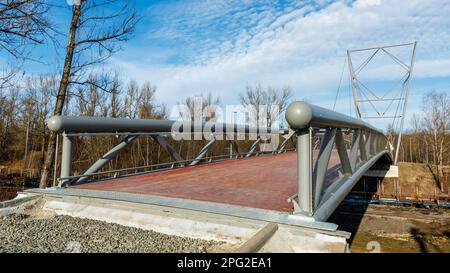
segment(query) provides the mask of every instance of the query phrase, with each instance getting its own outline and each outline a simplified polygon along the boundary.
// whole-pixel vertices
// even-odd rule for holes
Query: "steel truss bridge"
[[[131,201],[201,211],[326,230],[337,230],[337,225],[325,222],[368,169],[381,159],[391,165],[393,148],[385,134],[362,120],[298,100],[289,105],[285,117],[291,129],[269,130],[260,130],[246,126],[242,128],[234,124],[218,124],[212,127],[213,136],[193,160],[185,160],[168,142],[175,121],[89,117],[53,116],[48,123],[48,128],[62,137],[61,165],[58,186],[42,190],[30,190],[36,193],[46,193]],[[105,165],[138,137],[149,134],[175,161],[169,163],[110,171],[101,171]],[[123,136],[120,143],[107,152],[81,175],[73,175],[72,170],[74,149],[73,140],[78,137],[109,136]],[[221,131],[215,128],[229,128],[233,133],[256,134],[257,138],[248,151],[243,152],[237,140],[229,139],[237,151],[231,159],[228,155],[221,157],[206,157]],[[283,136],[284,140],[273,151],[257,151],[262,138],[269,133]],[[288,141],[295,142],[295,150],[286,150]],[[197,123],[191,127],[205,129],[206,123]],[[131,175],[127,174],[130,170],[143,172]],[[149,167],[159,167],[149,171]]]

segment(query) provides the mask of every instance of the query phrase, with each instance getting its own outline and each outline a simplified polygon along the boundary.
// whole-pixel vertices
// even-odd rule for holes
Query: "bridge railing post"
[[[63,136],[62,147],[61,166],[60,177],[67,177],[71,176],[72,172],[72,168],[73,146],[73,142],[72,144],[73,137],[66,135],[66,132],[61,135]],[[66,181],[62,180],[59,182],[59,186],[60,186]]]
[[[297,173],[298,171],[297,180],[297,184],[298,192],[297,194],[299,202],[298,203],[301,211],[311,216],[313,212],[313,201],[312,168],[312,164],[313,164],[311,144],[312,134],[312,128],[307,128],[302,130],[297,131]]]

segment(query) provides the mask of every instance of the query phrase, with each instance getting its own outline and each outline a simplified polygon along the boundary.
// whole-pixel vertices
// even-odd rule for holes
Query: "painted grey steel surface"
[[[286,121],[289,123],[290,127],[297,130],[309,127],[314,127],[323,128],[327,127],[334,128],[357,129],[364,129],[383,134],[382,132],[369,124],[359,119],[355,118],[315,105],[301,101],[297,101],[290,104],[286,111]]]
[[[71,175],[72,173],[72,161],[73,145],[72,141],[73,137],[65,136],[67,135],[63,134],[62,152],[61,163],[61,169],[60,176],[62,177],[66,177]],[[65,181],[61,180],[59,184],[61,186]]]
[[[298,131],[297,140],[297,183],[298,191],[297,195],[299,200],[298,206],[299,205],[300,212],[304,213],[310,217],[313,213],[313,195],[312,170],[312,161],[313,163],[311,146],[312,132],[311,128],[309,128]],[[295,202],[294,199],[290,201]]]
[[[347,150],[345,146],[345,143],[342,131],[338,129],[335,136],[336,146],[341,164],[343,174],[350,174],[352,173],[354,168],[352,168]],[[356,155],[352,155],[355,156],[356,158]]]
[[[140,135],[150,134],[169,155],[184,166],[185,161],[173,147],[162,137],[174,133],[186,133],[203,134],[205,130],[209,130],[215,134],[242,133],[262,135],[267,134],[284,134],[290,132],[286,129],[266,128],[255,128],[247,125],[200,122],[164,120],[140,119],[110,118],[103,117],[63,116],[52,116],[48,122],[48,128],[53,131],[58,133],[62,132],[64,137],[63,142],[61,172],[61,177],[72,177],[72,152],[71,138],[78,136],[91,136],[112,135],[116,134],[126,135],[124,141],[106,153],[85,172],[79,178],[77,182],[82,182],[88,179],[90,174],[94,174],[131,142],[135,138]],[[213,141],[189,164],[194,165],[198,164],[206,154],[214,141]],[[58,186],[66,186],[74,181],[60,180]],[[239,146],[233,138],[231,141],[239,154],[241,153]],[[254,155],[256,148],[256,143],[247,155],[248,156]]]
[[[192,166],[196,165],[200,162],[210,149],[216,140],[216,136],[213,136],[211,140],[204,146],[196,157],[189,165]]]
[[[381,132],[362,120],[351,117],[314,105],[299,101],[291,104],[286,111],[286,119],[292,129],[286,139],[296,136],[297,140],[297,163],[298,173],[297,184],[298,190],[296,194],[288,199],[294,206],[294,213],[303,222],[325,221],[368,168],[374,164],[381,156],[385,155],[390,158],[390,146],[386,136]],[[80,182],[94,173],[132,141],[142,131],[151,132],[166,132],[171,130],[174,121],[139,120],[75,117],[57,117],[49,127],[58,132],[63,130],[63,147],[60,186],[77,177]],[[72,139],[75,135],[67,135],[73,133],[93,133],[89,130],[99,133],[123,132],[136,130],[128,136],[122,142],[107,153],[81,176],[71,176],[72,152]],[[341,165],[342,178],[328,188],[324,189],[325,178],[330,171],[328,167],[333,147],[337,148]],[[173,150],[173,155],[177,163],[188,163],[165,141],[161,135],[151,135],[169,152]],[[318,128],[320,132],[320,150],[316,162],[313,162],[312,151],[313,134]],[[216,134],[213,139],[202,149],[198,155],[190,164],[194,165],[200,162],[214,143]],[[260,134],[253,144],[246,156],[252,155],[261,139]],[[346,142],[344,134],[353,134],[349,153],[347,150]],[[333,168],[332,172],[336,174],[339,168]],[[284,223],[288,223],[280,218],[275,218]],[[108,128],[104,127],[103,122],[108,123]],[[264,220],[275,219],[264,216]],[[254,133],[251,128],[247,128],[250,133]],[[287,129],[279,132],[288,133]]]
[[[248,153],[247,153],[245,157],[250,157],[255,151],[257,147],[257,146],[261,141],[262,140],[261,137],[258,137],[253,143],[250,148]]]
[[[380,158],[385,155],[391,160],[389,141],[386,136],[380,131],[359,119],[354,118],[304,102],[298,101],[290,104],[286,111],[286,119],[290,126],[297,134],[297,164],[298,170],[297,181],[298,193],[287,200],[294,204],[294,213],[311,216],[318,221],[326,221],[331,214],[345,197],[362,175]],[[325,188],[325,181],[332,152],[336,147],[341,163],[338,167],[341,173],[341,178]],[[319,129],[322,134],[320,149],[316,161],[312,163],[312,133],[314,129]],[[344,133],[353,135],[352,144],[348,152],[344,140]],[[298,196],[298,202],[294,199]]]
[[[394,161],[394,164],[397,165],[401,140],[402,136],[402,132],[404,124],[404,120],[406,115],[407,103],[409,95],[410,89],[410,80],[412,76],[414,65],[415,57],[417,42],[415,42],[414,45],[409,71],[408,79],[406,89],[406,96],[405,96],[403,108],[399,133],[396,149]]]
[[[180,132],[183,132],[183,122],[171,120],[134,119],[98,117],[72,116],[53,116],[48,121],[48,128],[52,131],[56,132],[77,133],[104,133],[127,132],[172,132],[173,126],[175,130],[180,129]],[[202,122],[187,122],[186,126],[193,132],[198,129],[200,131],[205,128],[211,129],[211,132],[222,133],[233,131],[233,132],[252,133],[288,133],[287,129],[258,128],[236,124],[226,124],[222,123],[210,124]]]
[[[283,152],[289,140],[294,136],[295,133],[296,132],[291,130],[285,137],[285,139],[280,145],[277,151],[279,153]]]
[[[157,141],[158,144],[175,160],[180,162],[184,161],[183,157],[167,142],[163,136],[159,135],[152,135],[152,138]]]
[[[379,159],[383,156],[387,154],[387,151],[382,151],[374,156],[369,160],[361,166],[350,176],[344,180],[339,183],[341,183],[340,187],[337,187],[336,191],[332,192],[329,198],[324,201],[317,209],[314,214],[314,218],[317,220],[325,219],[324,220],[328,219],[335,210],[348,194],[359,180],[370,167]]]
[[[394,165],[396,165],[398,158],[403,129],[410,89],[410,84],[414,67],[417,41],[413,42],[368,48],[352,49],[347,50],[347,57],[352,89],[353,99],[357,117],[361,119],[393,119],[392,123],[394,131],[398,131],[399,133],[396,143],[394,157]],[[400,79],[401,85],[401,92],[393,92],[394,96],[390,94],[392,90],[396,89],[397,83],[386,92],[378,95],[365,84],[364,85],[359,76],[361,72],[373,59],[376,55],[384,52],[389,57],[404,70],[404,76]],[[412,49],[409,64],[403,61],[390,51],[393,48],[402,48],[406,50]],[[356,68],[353,67],[352,54],[356,52],[365,52],[372,53]],[[376,114],[363,115],[362,110],[364,105],[368,106],[376,112]],[[389,115],[388,111],[394,101],[398,101],[394,115]],[[395,119],[400,119],[398,128],[394,125],[398,124]],[[380,102],[386,102],[386,104],[377,104]]]
[[[106,153],[99,159],[89,168],[83,174],[83,175],[87,175],[92,174],[98,171],[99,170],[117,155],[122,150],[128,146],[137,136],[126,136],[121,142]],[[80,177],[77,181],[77,183],[81,182],[87,179],[89,177]]]
[[[138,119],[112,118],[100,117],[68,116],[53,116],[48,121],[48,128],[55,132],[60,132],[65,131],[66,133],[71,132],[91,132],[89,133],[98,132],[142,132],[150,131],[157,132],[170,132],[175,121],[169,120],[152,120]]]
[[[335,140],[337,128],[332,129],[327,129],[322,141],[323,141],[323,145],[321,145],[314,169],[312,175],[313,175],[314,189],[314,194],[313,198],[314,202],[314,209],[317,208],[322,195],[322,190],[324,186],[326,174],[331,156]]]

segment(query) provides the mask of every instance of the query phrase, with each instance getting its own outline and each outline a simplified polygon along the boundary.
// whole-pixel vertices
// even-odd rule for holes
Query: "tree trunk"
[[[64,67],[61,79],[57,97],[54,111],[53,115],[61,115],[64,105],[66,98],[67,89],[69,84],[69,79],[71,72],[74,51],[76,44],[76,39],[75,37],[79,19],[81,15],[81,4],[74,6],[67,46]],[[40,182],[40,188],[46,188],[49,183],[48,179],[51,171],[55,155],[56,139],[56,134],[52,131],[50,131],[46,157]]]

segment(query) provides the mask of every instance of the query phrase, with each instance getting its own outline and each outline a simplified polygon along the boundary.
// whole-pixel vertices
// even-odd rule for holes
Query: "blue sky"
[[[428,90],[450,92],[450,0],[395,0],[317,1],[191,0],[137,1],[136,6],[142,18],[132,40],[123,45],[124,49],[109,60],[107,66],[120,71],[123,79],[133,79],[140,83],[148,81],[157,86],[157,100],[170,106],[191,95],[210,92],[220,97],[223,104],[239,104],[239,94],[245,90],[245,86],[259,84],[280,88],[289,85],[293,90],[295,99],[306,99],[312,103],[332,108],[347,48],[355,48],[418,41],[417,53],[407,120],[409,126],[412,113],[421,111],[421,97]],[[46,65],[28,63],[25,68],[31,73],[57,71],[60,67],[49,47],[38,51],[46,61]],[[336,109],[344,113],[349,113],[348,78],[346,69],[344,79]],[[375,81],[396,79],[391,65],[374,68],[373,73],[368,79]],[[67,10],[54,13],[61,27],[66,25]],[[385,129],[386,122],[374,124]],[[375,84],[374,88],[384,86]]]

